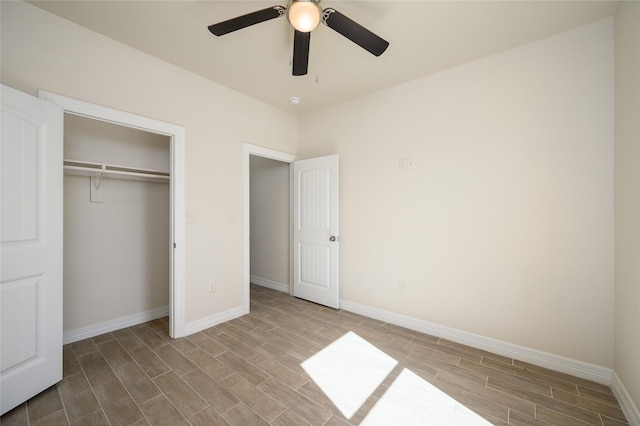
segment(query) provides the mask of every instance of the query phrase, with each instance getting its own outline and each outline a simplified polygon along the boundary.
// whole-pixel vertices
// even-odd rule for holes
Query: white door
[[[62,321],[63,175],[63,110],[58,106],[2,85],[1,92],[1,149],[0,153],[1,203],[0,235],[1,247],[0,321],[0,401],[2,414],[41,392],[62,379]]]
[[[338,155],[333,155],[294,162],[292,175],[293,185],[293,295],[297,297],[334,308],[339,308],[339,274],[338,179]]]

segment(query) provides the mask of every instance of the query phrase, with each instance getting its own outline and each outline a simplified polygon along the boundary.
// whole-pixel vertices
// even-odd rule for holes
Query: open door
[[[0,200],[2,213],[0,228],[1,254],[1,278],[0,291],[1,325],[0,333],[1,353],[0,389],[1,415],[61,380],[62,370],[63,319],[62,312],[63,292],[62,285],[63,257],[63,110],[58,106],[2,85],[0,173],[2,179]]]
[[[295,161],[292,168],[293,198],[293,296],[334,308],[339,308],[339,238],[338,215],[339,210],[338,187],[338,155]]]

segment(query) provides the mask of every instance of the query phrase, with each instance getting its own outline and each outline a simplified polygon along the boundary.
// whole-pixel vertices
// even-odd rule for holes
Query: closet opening
[[[68,150],[65,142],[65,171],[65,180],[85,180],[75,188],[68,188],[70,195],[73,191],[85,193],[77,200],[83,200],[85,210],[102,211],[102,218],[119,216],[131,221],[136,215],[136,225],[126,224],[148,236],[165,254],[160,268],[146,266],[131,272],[135,259],[145,259],[147,265],[155,265],[155,261],[149,262],[149,250],[139,250],[134,257],[109,262],[108,254],[125,250],[131,243],[128,234],[119,233],[117,238],[96,229],[102,222],[84,223],[86,217],[72,222],[73,216],[67,212],[66,203],[74,203],[65,197],[65,227],[74,230],[74,235],[65,235],[65,281],[74,274],[83,275],[82,282],[98,282],[92,297],[111,288],[116,301],[101,299],[98,306],[90,306],[87,299],[74,301],[80,310],[93,310],[94,319],[82,322],[69,316],[77,313],[67,313],[68,303],[65,299],[64,344],[69,343],[148,321],[150,316],[169,316],[169,335],[173,338],[186,336],[185,302],[185,129],[181,126],[39,90],[39,97],[62,107],[65,113],[65,121],[74,122],[71,126],[114,126],[110,132],[143,135],[146,142],[140,142],[135,149],[123,142],[93,143],[98,147],[94,157],[83,151],[91,146],[78,141]],[[168,267],[168,290],[165,282],[162,299],[152,290],[126,289],[139,292],[135,296],[140,302],[136,312],[123,310],[113,313],[116,317],[107,319],[107,310],[118,304],[126,305],[127,297],[120,278],[114,277],[112,269],[122,269],[152,282],[162,282]],[[87,239],[89,243],[82,254],[85,261],[73,265],[75,269],[67,268],[67,262],[73,261],[72,250],[79,251],[78,247],[67,247],[67,238]],[[162,202],[153,195],[134,190],[114,204],[110,204],[117,189],[126,187],[130,190],[138,185],[149,186],[162,193]],[[143,199],[151,202],[144,207],[138,206],[136,211],[127,211],[124,204],[139,203]],[[158,221],[164,222],[165,231],[157,232],[153,224]],[[164,204],[162,213],[152,209],[157,204]],[[130,162],[136,158],[144,158],[144,162]],[[126,146],[133,151],[124,154]],[[106,240],[117,242],[107,245]],[[147,150],[153,143],[158,145]],[[104,280],[107,275],[113,279]]]
[[[109,324],[118,328],[169,316],[170,276],[170,137],[66,113],[64,119],[64,332],[66,338],[101,332]]]

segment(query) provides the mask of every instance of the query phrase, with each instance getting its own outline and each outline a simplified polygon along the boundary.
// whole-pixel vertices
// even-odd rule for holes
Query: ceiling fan
[[[321,22],[376,56],[380,56],[387,48],[389,43],[351,19],[332,8],[320,8],[320,0],[289,0],[286,7],[277,5],[214,24],[207,27],[213,35],[219,36],[266,21],[286,15],[290,23],[294,28],[292,75],[298,76],[307,74],[311,31]]]

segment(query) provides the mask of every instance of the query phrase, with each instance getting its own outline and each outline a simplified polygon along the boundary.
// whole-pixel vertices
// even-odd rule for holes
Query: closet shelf
[[[121,179],[154,182],[168,183],[170,179],[170,173],[154,170],[146,169],[89,162],[72,160],[64,160],[64,168],[65,174],[93,177],[97,176],[103,178]]]

